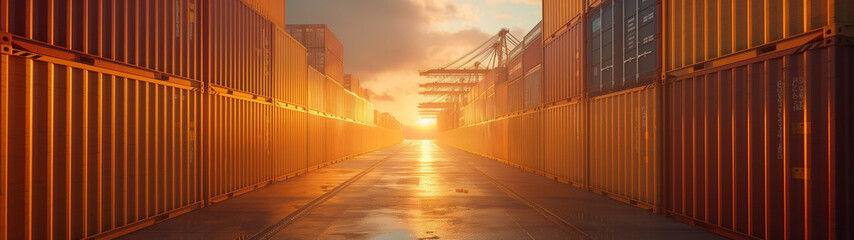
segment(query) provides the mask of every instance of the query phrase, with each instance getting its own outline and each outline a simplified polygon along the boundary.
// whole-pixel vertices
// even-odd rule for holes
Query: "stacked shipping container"
[[[306,49],[286,33],[270,12],[257,14],[259,1],[202,1],[185,0],[132,3],[121,1],[0,1],[0,130],[0,239],[111,238],[252,190],[349,156],[401,141],[400,124],[387,114],[375,121],[372,104],[344,90],[327,76],[308,67]]]
[[[543,109],[499,116],[441,132],[439,141],[642,207],[732,238],[803,239],[852,239],[851,179],[848,173],[854,171],[851,148],[841,146],[854,132],[848,124],[854,117],[844,103],[854,102],[850,93],[854,54],[854,17],[844,12],[854,9],[852,1],[809,2],[689,1],[604,0],[581,3],[544,0]],[[513,71],[522,61],[511,58],[508,64],[510,82],[506,86],[511,114],[531,106],[524,102],[529,85],[514,82],[525,71]]]
[[[308,60],[308,65],[314,68],[342,84],[344,80],[344,76],[343,61],[344,55],[343,45],[326,25],[322,24],[295,24],[293,25],[287,25],[286,31],[307,48]]]

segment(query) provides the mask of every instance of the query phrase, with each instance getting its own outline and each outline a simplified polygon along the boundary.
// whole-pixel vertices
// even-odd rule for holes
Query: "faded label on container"
[[[593,20],[591,26],[591,31],[594,32],[599,31],[597,30],[601,29],[601,18],[597,18]]]

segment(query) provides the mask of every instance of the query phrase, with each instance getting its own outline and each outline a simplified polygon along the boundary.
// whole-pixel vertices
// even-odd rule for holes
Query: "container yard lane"
[[[189,213],[128,235],[124,239],[180,238],[185,239],[718,239],[715,235],[676,221],[636,208],[478,156],[460,150],[438,145],[433,141],[408,141],[402,144],[349,159],[332,165],[200,210]]]

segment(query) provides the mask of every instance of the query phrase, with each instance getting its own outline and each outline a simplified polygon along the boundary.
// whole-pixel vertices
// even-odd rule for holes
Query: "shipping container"
[[[699,224],[729,237],[779,239],[851,239],[851,195],[852,149],[846,145],[852,135],[852,109],[847,105],[854,101],[851,96],[854,61],[854,41],[850,38],[832,37],[795,48],[776,51],[762,56],[673,78],[668,83],[665,100],[667,108],[666,145],[668,162],[664,174],[667,192],[665,206],[668,212],[681,220]]]
[[[103,1],[19,1],[3,1],[3,13],[0,17],[0,32],[7,32],[15,35],[18,40],[30,40],[48,45],[38,45],[59,50],[66,54],[76,55],[80,62],[88,62],[92,65],[97,65],[103,62],[116,62],[150,70],[159,73],[159,78],[175,77],[200,80],[200,66],[199,57],[202,40],[199,38],[201,31],[199,15],[200,4],[207,4],[192,0],[164,1]]]
[[[542,104],[542,69],[539,65],[527,73],[524,79],[524,103],[523,105],[524,109],[528,109],[541,106]]]
[[[661,183],[661,157],[661,119],[659,87],[641,87],[597,97],[589,100],[587,122],[589,133],[589,166],[588,187],[593,190],[605,194],[610,197],[647,209],[657,209],[660,203]]]
[[[274,42],[272,58],[272,97],[285,102],[301,106],[306,106],[310,105],[308,98],[309,91],[308,80],[306,50],[301,44],[291,37],[281,29],[276,28],[274,35]]]
[[[343,84],[344,88],[358,95],[361,88],[359,79],[351,74],[345,74],[343,80]]]
[[[557,38],[556,36],[563,34],[558,32],[567,27],[575,24],[583,18],[583,13],[586,6],[584,6],[584,1],[549,0],[543,0],[543,30],[544,39],[547,41],[553,38]]]
[[[290,24],[286,26],[286,31],[305,46],[306,48],[311,49],[317,48],[322,49],[328,49],[332,54],[340,59],[344,59],[344,50],[343,45],[328,27],[324,24]]]
[[[541,65],[543,62],[543,45],[542,26],[542,22],[533,28],[524,38],[523,43],[524,41],[525,50],[524,50],[522,63],[523,67],[523,74],[529,73],[531,69]]]
[[[511,80],[519,78],[523,76],[525,72],[523,70],[523,54],[525,50],[524,44],[520,43],[510,54],[508,63],[507,68],[508,75],[507,80]]]
[[[587,52],[588,68],[586,90],[594,96],[627,89],[652,83],[658,78],[661,72],[659,51],[660,37],[659,1],[631,0],[609,0],[597,5],[587,15],[587,30],[588,47]]]
[[[0,53],[0,137],[0,187],[0,220],[3,224],[0,234],[1,239],[76,239],[114,236],[131,226],[146,225],[200,207],[203,200],[200,196],[198,131],[201,97],[197,81],[185,85],[32,53],[16,50]],[[12,51],[23,56],[9,55]]]
[[[240,0],[245,4],[264,17],[281,29],[286,29],[286,5],[285,0]]]
[[[271,129],[272,141],[272,167],[274,175],[277,181],[280,181],[298,174],[304,171],[308,168],[309,156],[308,149],[310,143],[308,133],[309,125],[308,127],[309,114],[292,107],[279,105],[273,108],[273,117]]]
[[[239,1],[213,1],[205,3],[202,20],[205,24],[202,32],[205,45],[204,52],[202,56],[205,79],[206,83],[231,90],[249,94],[267,97],[272,97],[272,60],[271,53],[274,27],[270,22]]]
[[[312,68],[307,68],[308,90],[309,100],[308,108],[317,111],[324,112],[326,109],[325,97],[326,89],[326,82],[327,80],[324,74]]]
[[[586,116],[583,103],[580,101],[576,101],[548,108],[543,111],[543,125],[542,127],[544,171],[548,177],[572,183],[577,186],[584,186],[586,179],[586,171],[587,167],[585,150],[587,145],[585,134],[586,125],[584,121]]]
[[[564,32],[545,45],[543,68],[544,73],[543,80],[543,103],[552,103],[565,100],[572,98],[579,97],[583,94],[584,76],[585,57],[584,42],[584,24],[580,21],[571,26]]]
[[[276,179],[273,167],[271,124],[273,108],[272,104],[252,99],[235,96],[224,93],[213,92],[206,96],[206,116],[210,122],[205,127],[205,146],[206,158],[204,163],[207,173],[205,177],[204,196],[213,204],[250,191],[271,183]]]
[[[495,89],[496,115],[496,117],[503,117],[509,113],[508,96],[508,86],[507,82],[496,84]]]
[[[716,0],[701,2],[680,0],[664,1],[665,33],[665,48],[668,55],[664,64],[667,71],[678,70],[690,71],[694,68],[712,68],[756,56],[775,49],[785,49],[793,46],[776,45],[783,39],[803,38],[813,32],[830,36],[839,34],[854,37],[854,14],[850,14],[854,6],[854,1],[847,0],[827,1],[724,1]]]
[[[508,82],[507,88],[508,90],[508,105],[510,113],[514,113],[520,111],[524,109],[524,93],[525,82],[523,78],[520,78],[513,81]]]
[[[309,66],[321,72],[339,82],[339,84],[343,84],[344,75],[343,66],[343,59],[333,55],[329,49],[321,48],[308,48],[307,51],[307,59]]]

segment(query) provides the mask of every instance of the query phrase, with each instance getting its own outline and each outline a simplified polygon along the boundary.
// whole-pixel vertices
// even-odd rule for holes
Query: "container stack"
[[[528,40],[539,31],[535,28],[513,52],[507,64],[508,84],[494,83],[497,114],[478,116],[494,106],[478,104],[476,98],[463,107],[462,127],[441,128],[440,142],[517,166],[733,238],[802,239],[852,239],[851,179],[848,173],[854,171],[851,148],[842,146],[854,132],[848,123],[854,119],[851,109],[844,104],[854,100],[851,94],[854,64],[854,17],[850,12],[854,5],[851,1],[764,4],[750,1],[714,1],[710,2],[623,0],[583,1],[544,0],[542,30],[542,81],[537,81],[535,56],[538,46]],[[452,122],[459,117],[440,113],[438,123]],[[491,88],[484,82],[475,91]],[[509,109],[504,115],[502,103]]]
[[[376,121],[372,104],[340,86],[340,62],[336,70],[320,72],[308,66],[308,49],[284,31],[284,1],[233,0],[211,1],[182,0],[176,1],[49,1],[2,1],[0,9],[0,108],[0,239],[70,239],[113,238],[137,229],[221,201],[367,151],[401,142],[401,127],[389,114]],[[326,50],[341,54],[341,47]]]
[[[327,26],[323,24],[291,24],[286,27],[287,32],[307,48],[308,64],[343,85],[344,77],[343,61],[344,55],[343,45]]]

